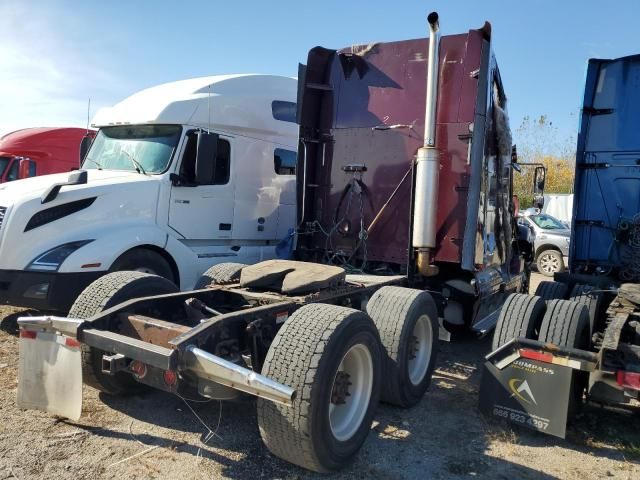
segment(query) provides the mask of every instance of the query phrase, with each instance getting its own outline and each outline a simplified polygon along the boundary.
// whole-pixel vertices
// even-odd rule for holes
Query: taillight
[[[526,358],[531,360],[535,360],[547,363],[553,363],[554,356],[550,353],[539,351],[532,350],[528,349],[520,349],[519,353],[520,353],[521,357]]]
[[[81,346],[80,342],[77,340],[73,338],[67,337],[65,337],[65,345],[72,348],[80,348]]]
[[[146,374],[147,372],[147,368],[145,364],[139,361],[135,360],[134,359],[129,366],[129,368],[135,376],[139,378],[143,378]]]
[[[616,380],[618,384],[622,387],[640,391],[640,373],[634,372],[630,372],[619,370],[616,375]]]
[[[36,331],[24,330],[20,330],[20,336],[21,338],[30,339],[36,339],[37,335],[37,333]]]
[[[163,378],[166,385],[171,387],[176,385],[177,381],[177,375],[175,371],[170,370],[166,370],[163,374]]]

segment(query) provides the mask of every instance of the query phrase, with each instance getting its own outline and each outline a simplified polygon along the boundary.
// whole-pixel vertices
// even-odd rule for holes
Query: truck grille
[[[0,229],[1,229],[4,219],[7,208],[5,207],[0,207]]]

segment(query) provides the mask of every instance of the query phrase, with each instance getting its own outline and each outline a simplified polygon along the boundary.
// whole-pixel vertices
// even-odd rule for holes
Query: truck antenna
[[[87,115],[86,132],[87,136],[89,132],[90,116],[90,112],[91,100],[89,96],[88,100]]]
[[[209,84],[208,89],[208,132],[210,135],[211,131],[211,110],[210,106],[211,92],[211,84]]]

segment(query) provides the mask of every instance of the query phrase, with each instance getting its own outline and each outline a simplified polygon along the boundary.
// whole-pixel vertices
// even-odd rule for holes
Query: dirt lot
[[[248,398],[238,403],[190,403],[190,408],[181,398],[160,392],[123,399],[107,397],[86,386],[83,418],[77,423],[56,419],[44,413],[18,410],[15,405],[17,382],[17,338],[0,331],[0,479],[57,478],[115,478],[119,479],[166,478],[255,478],[301,479],[322,477],[292,466],[270,455],[261,442],[257,427],[254,401]],[[418,406],[408,411],[383,405],[379,408],[371,434],[354,464],[334,478],[457,478],[468,477],[500,479],[569,478],[609,478],[640,479],[640,416],[603,410],[590,405],[571,427],[566,441],[491,422],[478,412],[477,396],[482,358],[489,350],[490,341],[470,338],[442,344],[439,364],[431,390]]]

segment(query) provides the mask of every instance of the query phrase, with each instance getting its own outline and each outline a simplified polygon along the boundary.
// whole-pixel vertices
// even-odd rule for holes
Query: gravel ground
[[[108,479],[177,478],[269,478],[294,479],[323,477],[290,465],[270,455],[261,442],[257,427],[254,401],[250,397],[236,403],[187,403],[178,397],[160,392],[125,398],[110,398],[86,386],[83,415],[79,423],[65,421],[40,412],[19,410],[16,406],[18,340],[14,336],[0,331],[0,479],[67,478],[104,478]],[[490,339],[463,338],[451,343],[442,343],[439,364],[431,390],[417,407],[406,411],[381,404],[365,446],[351,467],[330,478],[372,478],[387,479],[420,478],[563,479],[607,478],[640,479],[640,416],[588,406],[571,427],[566,441],[492,422],[480,414],[477,407],[481,362],[490,347]],[[4,315],[16,312],[4,308]],[[209,428],[215,435],[206,435]]]

